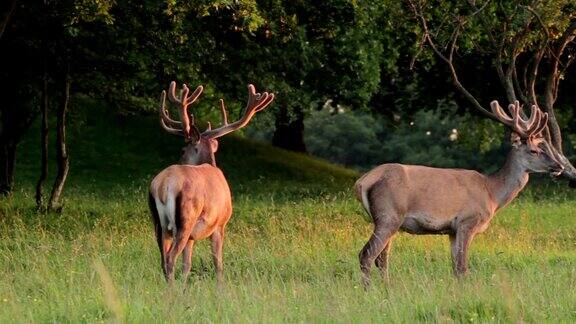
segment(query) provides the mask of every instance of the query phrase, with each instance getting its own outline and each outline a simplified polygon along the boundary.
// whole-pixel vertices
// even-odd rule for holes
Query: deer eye
[[[539,155],[539,151],[535,149],[531,149],[530,152],[530,154],[535,155]]]

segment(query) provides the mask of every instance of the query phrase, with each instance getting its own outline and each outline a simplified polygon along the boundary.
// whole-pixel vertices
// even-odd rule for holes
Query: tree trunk
[[[63,82],[63,93],[58,110],[57,121],[57,161],[58,171],[52,190],[49,206],[49,210],[61,211],[62,207],[61,200],[61,196],[69,170],[69,159],[66,147],[66,117],[70,95],[70,87],[71,81],[69,72],[67,68]]]
[[[304,113],[299,109],[295,111],[296,119],[291,121],[289,117],[286,105],[281,105],[279,113],[276,115],[275,130],[272,142],[274,146],[297,152],[307,152],[306,146],[304,140]]]
[[[0,108],[0,119],[1,123],[0,128],[0,195],[7,196],[11,195],[14,187],[14,173],[17,147],[23,134],[28,130],[33,120],[35,115],[24,106],[21,106],[11,101],[9,97]]]
[[[2,138],[0,141],[0,159],[1,163],[0,184],[0,193],[4,196],[10,196],[12,192],[13,188],[14,180],[14,168],[16,156],[16,142],[6,136],[2,136]]]
[[[36,202],[38,211],[43,209],[43,185],[47,177],[48,169],[48,100],[48,77],[47,72],[45,66],[41,104],[41,173],[36,186]]]
[[[5,0],[0,6],[0,38],[1,38],[6,27],[15,8],[17,0]]]
[[[563,155],[561,131],[556,118],[554,108],[555,100],[555,96],[553,92],[553,87],[549,85],[549,84],[553,84],[554,80],[548,80],[548,85],[545,90],[544,98],[545,100],[544,107],[544,111],[548,113],[548,129],[550,137],[551,142],[550,144],[556,148]]]

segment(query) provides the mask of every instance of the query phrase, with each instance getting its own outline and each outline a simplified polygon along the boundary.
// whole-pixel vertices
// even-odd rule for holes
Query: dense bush
[[[386,122],[382,119],[363,112],[340,111],[336,114],[333,110],[327,109],[312,113],[307,120],[305,140],[310,153],[334,162],[362,169],[367,169],[382,163],[391,162],[446,167],[479,168],[489,171],[495,170],[503,161],[506,148],[501,146],[504,135],[504,128],[486,118],[456,114],[457,108],[453,101],[439,101],[436,106],[418,111],[410,118],[398,118],[394,123]]]
[[[383,156],[382,150],[383,146],[380,139],[384,129],[382,120],[378,119],[367,113],[355,112],[349,112],[333,113],[328,109],[324,109],[314,113],[306,120],[305,126],[306,128],[305,139],[307,147],[310,153],[336,163],[358,167],[364,167],[379,164]]]

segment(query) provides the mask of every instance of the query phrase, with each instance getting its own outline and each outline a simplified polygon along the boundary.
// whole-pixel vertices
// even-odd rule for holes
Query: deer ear
[[[211,139],[210,142],[211,148],[213,153],[215,153],[218,149],[219,144],[217,140],[215,139]]]
[[[521,138],[519,134],[515,132],[511,132],[511,138],[510,136],[512,146],[516,148],[520,146],[521,144]]]

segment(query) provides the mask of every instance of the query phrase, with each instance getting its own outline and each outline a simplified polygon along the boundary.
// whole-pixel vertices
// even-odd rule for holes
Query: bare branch
[[[453,33],[451,42],[450,43],[449,52],[449,56],[448,58],[450,62],[453,62],[453,57],[456,46],[456,43],[460,34],[460,31],[462,27],[465,22],[463,21],[459,21],[459,22]]]
[[[525,63],[520,70],[521,74],[520,76],[521,84],[520,89],[524,89],[523,90],[522,94],[528,98],[528,82],[527,75],[530,62],[529,58]]]
[[[4,1],[4,4],[1,5],[0,12],[0,38],[2,38],[2,36],[8,24],[16,6],[17,0],[10,0],[8,1]]]
[[[496,58],[496,62],[495,66],[501,83],[506,93],[507,98],[511,102],[515,102],[516,98],[511,78],[510,64],[505,74],[504,69],[504,62],[503,58],[505,50],[504,50],[506,43],[505,37],[502,38],[498,47],[498,50]],[[506,33],[507,25],[508,24],[504,23],[503,32],[502,31],[503,36]]]
[[[515,91],[521,100],[521,101],[525,103],[529,103],[528,97],[526,95],[519,80],[517,72],[516,60],[520,53],[514,58],[514,63],[511,65],[512,69],[512,76],[511,74],[512,81]],[[523,69],[524,77],[524,87],[526,86],[525,79],[525,75],[526,71],[525,68]]]
[[[560,64],[561,64],[560,59],[564,51],[569,43],[573,42],[576,37],[576,19],[573,19],[571,24],[563,34],[559,40],[559,44],[554,53],[555,55],[553,62],[553,68],[558,69]],[[553,91],[554,89],[554,102],[557,98],[558,86],[562,73],[557,73],[555,76]],[[574,58],[569,58],[564,67],[565,70],[568,66],[572,63],[573,59]]]
[[[551,66],[546,85],[546,99],[548,107],[552,107],[556,100],[557,94],[557,90],[560,79],[559,69],[560,59],[567,45],[575,39],[576,35],[576,19],[573,19],[571,23],[558,40],[557,45],[552,52],[551,62]]]
[[[524,82],[524,91],[518,80],[517,69],[517,61],[519,56],[523,53],[522,50],[523,43],[526,39],[529,32],[532,21],[529,18],[524,25],[524,28],[515,35],[512,40],[511,43],[512,48],[510,56],[510,60],[506,75],[507,82],[508,88],[509,86],[524,103],[529,103],[527,92],[527,84],[528,83]],[[527,67],[525,65],[524,72],[524,81],[526,76],[525,74]],[[532,3],[536,4],[537,0]]]
[[[447,64],[450,71],[453,82],[456,88],[471,102],[474,107],[487,116],[494,119],[492,113],[483,107],[478,101],[461,83],[453,63],[453,54],[455,50],[457,40],[459,35],[460,29],[465,22],[461,20],[456,28],[457,32],[454,33],[451,43],[448,57],[443,54],[438,48],[431,36],[428,28],[426,20],[422,14],[411,0],[407,0],[414,13],[421,24],[423,29],[423,37],[427,42],[438,57]]]
[[[484,10],[490,2],[490,0],[487,0],[480,8],[476,9],[475,10],[470,16],[472,17],[475,16]],[[474,2],[470,0],[468,0],[468,3],[471,7],[476,8]]]
[[[518,44],[523,35],[527,32],[529,23],[527,23],[523,31],[515,36],[511,43],[513,48],[510,61],[507,65],[506,71],[504,71],[506,63],[504,59],[507,45],[506,38],[509,22],[513,18],[510,18],[502,24],[502,30],[497,34],[500,35],[500,39],[495,38],[489,23],[484,16],[480,16],[480,21],[486,30],[493,46],[497,53],[495,65],[498,76],[503,87],[510,102],[514,102],[516,98],[513,76],[515,73],[515,61],[518,54]],[[486,2],[481,8],[477,8],[474,1],[468,0],[468,4],[475,12],[471,15],[475,15],[482,11],[487,5],[489,1]]]
[[[483,6],[479,8],[476,6],[475,1],[469,0],[467,1],[468,5],[475,11],[471,14],[471,18],[472,17],[477,15],[485,9],[490,2],[490,0],[487,0]],[[490,28],[486,28],[486,30],[491,41],[494,47],[496,47],[497,42],[495,37],[491,29]],[[480,16],[480,20],[484,24],[485,28],[488,24],[483,16]]]
[[[427,35],[423,34],[422,38],[419,44],[418,51],[415,53],[410,62],[409,69],[413,71],[414,67],[416,61],[420,54],[423,50],[424,45],[426,42],[426,36]]]
[[[562,71],[561,69],[559,73],[559,77],[558,84],[559,82],[560,80],[570,66],[575,60],[576,59],[576,55],[569,55],[568,59],[563,66]],[[557,96],[558,89],[558,85],[556,87],[556,92],[555,96]]]
[[[544,31],[544,33],[548,41],[550,39],[550,35],[551,35],[546,25],[543,21],[539,14],[530,6],[526,6],[522,5],[520,7],[524,8],[526,10],[530,11],[536,18]]]
[[[542,48],[534,54],[533,59],[532,68],[530,72],[528,80],[529,80],[528,86],[529,96],[530,99],[533,104],[538,105],[538,103],[535,86],[536,81],[538,74],[539,66],[542,58],[545,52],[545,48]]]

